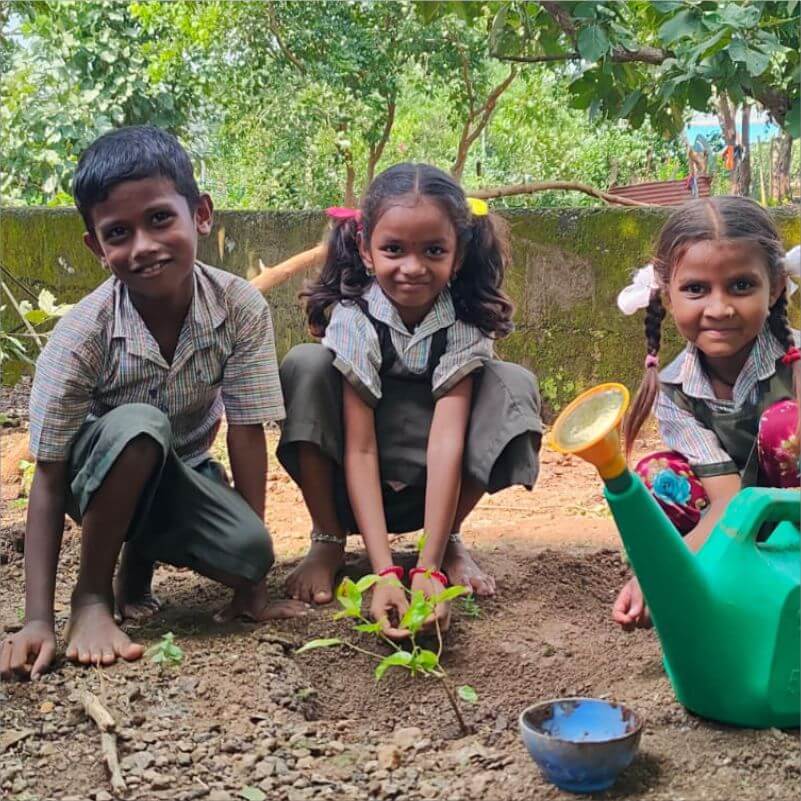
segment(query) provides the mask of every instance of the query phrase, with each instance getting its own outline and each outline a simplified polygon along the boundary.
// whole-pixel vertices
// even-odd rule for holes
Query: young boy
[[[156,128],[136,125],[100,136],[81,157],[74,179],[74,199],[87,227],[83,241],[113,275],[72,309],[56,327],[37,364],[30,404],[30,449],[38,462],[30,494],[26,535],[26,614],[24,628],[0,644],[0,677],[29,673],[35,680],[53,659],[55,648],[53,605],[55,579],[65,511],[82,524],[80,568],[72,599],[66,654],[74,662],[110,665],[118,658],[138,659],[144,650],[119,629],[114,618],[114,600],[122,617],[157,611],[159,604],[150,590],[154,561],[189,567],[235,590],[223,617],[243,615],[259,620],[302,613],[304,606],[289,602],[268,605],[264,577],[274,561],[270,538],[263,523],[267,464],[263,423],[284,418],[270,310],[259,292],[242,279],[196,262],[197,237],[208,234],[212,225],[211,197],[199,193],[188,156],[174,137]],[[208,457],[224,410],[228,424],[227,442],[234,488],[229,487],[223,468]],[[122,551],[116,582],[112,589],[113,570]]]

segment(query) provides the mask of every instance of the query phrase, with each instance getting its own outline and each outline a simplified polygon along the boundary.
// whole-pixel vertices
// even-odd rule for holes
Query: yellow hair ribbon
[[[485,200],[472,197],[467,197],[467,202],[472,212],[473,216],[487,216],[489,213],[489,207]]]

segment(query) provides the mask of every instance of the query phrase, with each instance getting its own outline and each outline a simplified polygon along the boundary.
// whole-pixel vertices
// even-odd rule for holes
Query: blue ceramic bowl
[[[564,790],[577,793],[597,792],[609,788],[615,781],[619,773],[631,763],[637,751],[641,735],[642,723],[634,712],[622,704],[589,698],[566,698],[542,702],[526,708],[520,715],[519,722],[522,738],[531,756],[539,767],[545,779]]]

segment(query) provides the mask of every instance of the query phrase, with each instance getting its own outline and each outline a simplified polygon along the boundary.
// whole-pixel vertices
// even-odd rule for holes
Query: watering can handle
[[[717,527],[725,534],[739,542],[743,542],[755,539],[764,523],[790,521],[798,525],[801,514],[801,493],[796,489],[751,488],[742,489],[729,504]]]

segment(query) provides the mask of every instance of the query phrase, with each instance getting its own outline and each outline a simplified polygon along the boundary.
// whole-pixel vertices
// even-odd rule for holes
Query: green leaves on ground
[[[145,654],[153,662],[162,666],[176,666],[181,664],[184,658],[184,652],[174,641],[174,636],[172,632],[167,632],[163,636],[160,642],[148,649]]]

